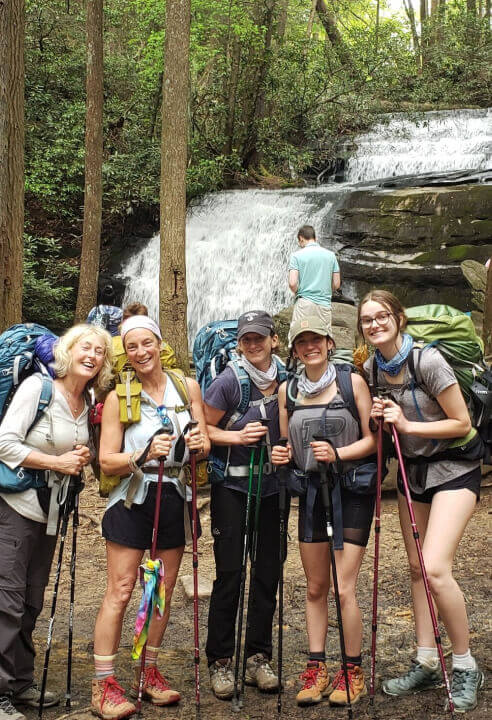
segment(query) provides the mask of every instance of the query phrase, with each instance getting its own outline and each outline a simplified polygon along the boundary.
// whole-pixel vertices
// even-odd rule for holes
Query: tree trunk
[[[241,45],[236,35],[233,36],[232,47],[230,73],[227,96],[227,112],[224,132],[226,140],[224,145],[223,152],[226,156],[232,154],[234,143],[234,138],[237,98],[237,89],[239,76],[241,52]]]
[[[470,15],[475,16],[476,16],[477,12],[476,0],[466,0],[466,3],[467,11]]]
[[[316,8],[317,0],[311,0],[311,7],[309,16],[308,21],[306,33],[307,39],[309,42],[311,38],[313,24],[316,11]]]
[[[415,12],[412,4],[412,0],[403,0],[405,8],[406,13],[409,20],[411,29],[414,47],[414,50],[418,74],[421,74],[422,70],[422,62],[420,42],[416,23]]]
[[[484,310],[483,335],[485,350],[485,357],[488,363],[492,364],[492,259],[488,268]]]
[[[86,114],[85,145],[85,178],[83,232],[80,274],[75,318],[78,323],[85,320],[90,309],[96,304],[99,268],[101,227],[102,217],[102,170],[103,148],[103,0],[90,0],[87,4],[86,29],[87,41]]]
[[[175,350],[178,364],[185,372],[189,371],[189,363],[187,333],[187,300],[185,251],[186,215],[187,120],[188,116],[190,19],[190,0],[166,0],[166,33],[165,37],[162,124],[161,186],[160,205],[160,275],[159,284],[160,306],[160,324],[165,338]]]
[[[316,0],[316,10],[321,23],[325,30],[328,39],[338,56],[341,63],[346,65],[348,69],[354,70],[351,56],[349,51],[337,26],[335,15],[324,0]]]
[[[8,0],[0,4],[0,331],[22,319],[23,251],[24,202],[24,43],[25,11],[24,0]]]
[[[280,45],[283,42],[287,25],[288,13],[289,0],[281,0],[280,5],[278,16],[276,34],[277,41]]]

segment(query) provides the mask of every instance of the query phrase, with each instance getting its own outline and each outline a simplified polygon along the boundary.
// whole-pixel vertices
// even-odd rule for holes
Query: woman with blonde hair
[[[79,475],[90,459],[88,421],[89,414],[88,389],[106,390],[111,378],[111,336],[103,329],[82,323],[71,328],[56,342],[52,399],[39,421],[33,425],[37,414],[43,380],[39,374],[31,375],[20,384],[11,401],[0,425],[0,461],[12,469],[19,467],[44,471],[47,484],[57,488],[62,477]],[[43,606],[44,591],[48,580],[56,539],[55,534],[47,534],[47,509],[42,497],[46,494],[44,487],[38,492],[32,487],[21,492],[0,492],[0,720],[24,720],[25,716],[13,705],[39,706],[40,692],[34,682],[34,650],[32,635],[37,618]],[[45,707],[57,704],[58,698],[55,693],[47,691],[44,700]]]

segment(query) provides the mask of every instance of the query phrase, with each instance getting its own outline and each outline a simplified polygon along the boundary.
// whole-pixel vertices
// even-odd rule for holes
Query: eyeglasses
[[[365,316],[360,318],[361,327],[366,328],[370,328],[375,321],[378,326],[386,326],[393,315],[393,313],[389,312],[380,312],[373,317]]]
[[[161,405],[156,407],[156,411],[164,429],[171,434],[174,432],[174,428],[173,423],[170,417],[169,417],[167,409],[165,405]]]

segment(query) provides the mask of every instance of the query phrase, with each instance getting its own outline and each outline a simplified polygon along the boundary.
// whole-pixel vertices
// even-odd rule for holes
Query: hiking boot
[[[465,669],[453,669],[452,673],[451,690],[451,695],[453,700],[455,712],[463,713],[467,711],[476,708],[478,692],[483,686],[484,682],[484,675],[477,666],[475,670]]]
[[[12,704],[10,696],[6,695],[0,695],[0,720],[27,720],[26,716],[17,710]]]
[[[393,696],[399,696],[416,693],[425,690],[439,688],[443,686],[442,674],[439,667],[433,668],[412,659],[412,665],[406,674],[399,677],[383,681],[382,686],[383,693]]]
[[[127,717],[136,712],[136,706],[127,699],[123,688],[119,685],[114,676],[109,676],[102,678],[92,678],[92,689],[91,712],[104,720],[119,720]]]
[[[300,679],[304,682],[302,689],[298,692],[296,699],[298,706],[304,706],[319,703],[322,699],[330,694],[331,690],[329,686],[330,679],[325,662],[319,661],[309,661],[305,671],[300,675]]]
[[[209,667],[210,678],[212,691],[218,699],[227,700],[232,699],[234,692],[234,675],[232,671],[232,659],[228,658],[225,663],[220,660],[213,662]]]
[[[171,688],[168,682],[155,665],[145,667],[144,684],[142,698],[157,706],[163,706],[173,704],[179,702],[181,697],[179,692]],[[140,678],[140,666],[136,666],[134,674],[134,682],[130,692],[131,696],[137,698]]]
[[[26,705],[35,708],[39,708],[40,703],[41,691],[35,683],[20,692],[14,695],[14,702],[17,704]],[[43,705],[43,708],[48,708],[59,704],[60,700],[59,695],[49,690],[45,690]]]
[[[265,655],[261,653],[257,653],[247,659],[245,679],[245,685],[257,686],[260,691],[267,692],[277,691],[278,687],[278,678],[271,665],[270,659]]]
[[[356,665],[348,665],[347,670],[349,686],[349,692],[351,704],[357,703],[359,699],[367,694],[367,689],[365,683],[364,674],[361,667]],[[335,675],[332,685],[333,689],[329,697],[329,701],[331,705],[347,705],[347,697],[345,675],[343,666]]]

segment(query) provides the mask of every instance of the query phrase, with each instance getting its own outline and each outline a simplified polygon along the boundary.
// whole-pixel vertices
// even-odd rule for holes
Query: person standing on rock
[[[332,331],[332,320],[331,301],[333,292],[340,288],[341,281],[339,265],[335,254],[331,251],[320,246],[316,239],[315,229],[309,225],[303,225],[298,232],[298,243],[300,248],[290,256],[288,281],[290,290],[295,294],[295,301],[291,324],[306,317],[318,316],[324,324],[327,332],[331,337]]]
[[[279,524],[278,479],[271,465],[271,446],[279,440],[278,401],[278,365],[272,354],[279,342],[271,316],[263,311],[251,311],[240,316],[238,322],[238,349],[241,355],[241,368],[250,377],[250,401],[245,413],[237,417],[237,410],[241,397],[240,387],[233,367],[229,364],[207,389],[204,398],[207,427],[217,465],[212,460],[211,491],[211,531],[213,536],[216,573],[210,604],[206,650],[212,689],[217,698],[229,701],[234,695],[234,677],[232,662],[235,646],[235,625],[239,602],[249,467],[252,449],[266,438],[268,460],[264,466],[262,485],[255,579],[250,590],[251,599],[245,651],[247,657],[246,684],[257,686],[260,691],[275,691],[278,687],[278,677],[271,665],[272,649],[272,626],[279,575]],[[254,511],[256,483],[253,488],[252,515]],[[261,423],[262,417],[269,420],[268,429]]]

